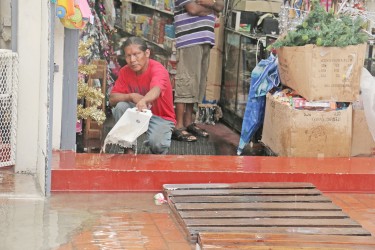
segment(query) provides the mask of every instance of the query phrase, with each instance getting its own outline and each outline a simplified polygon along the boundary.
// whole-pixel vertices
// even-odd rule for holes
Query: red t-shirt
[[[111,93],[124,93],[122,94],[138,93],[144,96],[149,92],[152,87],[158,86],[161,90],[160,96],[152,104],[151,110],[154,116],[155,115],[176,123],[175,114],[173,104],[173,98],[172,87],[170,81],[169,74],[162,64],[154,60],[150,59],[147,70],[140,75],[136,75],[134,71],[127,66],[127,65],[120,69],[117,79],[114,86],[111,91]]]

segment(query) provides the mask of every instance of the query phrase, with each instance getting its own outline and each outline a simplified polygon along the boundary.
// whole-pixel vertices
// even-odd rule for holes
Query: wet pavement
[[[173,215],[167,204],[156,205],[154,199],[155,193],[145,192],[140,193],[136,192],[53,192],[49,198],[43,198],[37,189],[32,175],[14,174],[12,168],[2,168],[0,172],[0,249],[9,250],[57,249],[55,250],[96,249],[149,249],[174,250],[195,249],[195,247],[186,240],[183,230],[174,219]],[[353,219],[357,221],[375,236],[375,194],[328,193],[328,197],[336,204],[340,206]]]
[[[195,245],[190,244],[186,239],[184,231],[175,220],[167,204],[156,205],[154,199],[155,192],[53,192],[49,198],[42,197],[32,175],[16,174],[11,167],[0,168],[0,250],[63,250],[100,249],[107,250],[117,249],[176,250],[195,249]],[[357,193],[327,193],[328,197],[346,213],[374,235],[375,235],[375,194]],[[236,155],[236,147],[240,136],[223,125],[218,124],[214,126],[205,126],[211,133],[210,140],[214,142],[217,154],[231,156]],[[246,147],[244,155],[264,155],[263,147],[255,145],[255,147]],[[296,162],[292,159],[289,164],[289,170],[296,169]],[[216,163],[209,167],[217,170],[220,166]],[[352,186],[360,181],[357,180],[347,184]],[[283,166],[282,170],[288,172],[287,168]],[[91,173],[92,166],[86,170]],[[124,182],[131,182],[128,178],[124,180]],[[274,160],[284,161],[278,158]]]
[[[11,250],[56,249],[62,250],[69,249],[187,249],[193,248],[185,239],[183,233],[173,219],[167,204],[155,205],[153,193],[52,193],[51,197],[43,198],[37,189],[28,189],[30,185],[34,186],[34,180],[32,176],[26,176],[18,174],[12,174],[10,169],[6,170],[0,170],[2,181],[6,178],[8,182],[1,182],[0,211],[0,249]],[[13,188],[19,186],[18,191]]]

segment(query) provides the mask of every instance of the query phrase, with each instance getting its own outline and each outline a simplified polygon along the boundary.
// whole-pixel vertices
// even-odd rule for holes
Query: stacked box
[[[266,145],[279,156],[296,157],[349,157],[351,154],[352,124],[352,105],[343,110],[327,111],[320,111],[300,110],[284,104],[280,101],[274,98],[271,94],[267,94],[266,101],[266,108],[263,129],[262,142]]]
[[[352,133],[351,152],[351,156],[359,156],[363,155],[368,156],[370,155],[375,156],[375,142],[373,137],[369,129],[366,119],[364,110],[360,109],[353,109]]]
[[[351,146],[360,142],[353,138],[358,136],[358,130],[352,120],[352,103],[346,110],[317,111],[298,109],[282,104],[268,94],[267,99],[262,141],[273,151],[280,156],[307,157],[348,157],[357,152]],[[305,99],[310,102],[317,101],[324,101],[333,103],[340,102],[353,102],[359,100],[360,78],[365,57],[366,44],[341,47],[322,47],[311,45],[296,47],[283,47],[278,50],[278,68],[281,82],[294,90]]]
[[[207,83],[205,95],[205,100],[210,103],[216,103],[219,101],[220,97],[221,84],[222,76],[222,63],[223,57],[222,52],[218,49],[214,47],[214,48],[211,49],[210,54],[210,62],[207,75]]]
[[[278,50],[278,56],[279,72],[282,83],[297,91],[302,96],[309,101],[330,100],[341,102],[352,102],[358,100],[359,96],[360,82],[360,77],[365,58],[366,44],[348,46],[343,48],[335,47],[321,47],[313,45],[309,45],[296,47],[283,47]]]

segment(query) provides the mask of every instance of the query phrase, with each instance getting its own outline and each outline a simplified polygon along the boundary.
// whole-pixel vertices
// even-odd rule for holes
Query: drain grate
[[[249,182],[245,183],[169,184],[163,184],[164,193],[167,198],[170,207],[176,219],[182,227],[191,243],[196,243],[198,235],[203,232],[218,233],[233,232],[240,233],[249,233],[295,234],[326,235],[367,236],[371,236],[370,232],[365,229],[347,215],[327,197],[311,183],[287,182]],[[220,249],[238,249],[234,246]]]
[[[205,138],[200,138],[195,142],[185,142],[173,140],[171,142],[171,146],[168,153],[170,155],[216,155],[216,151],[215,148],[214,143],[210,142],[209,139]],[[143,142],[146,138],[146,134],[142,134],[138,139],[137,146],[137,150],[138,154],[150,154],[149,148],[143,145]]]

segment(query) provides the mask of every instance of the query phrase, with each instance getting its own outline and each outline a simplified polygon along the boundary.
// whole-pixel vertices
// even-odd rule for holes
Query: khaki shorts
[[[175,77],[175,90],[174,103],[202,103],[205,93],[207,81],[207,74],[209,63],[211,45],[207,44],[203,44],[201,45],[195,45],[190,47],[182,48],[177,50],[177,73]]]

